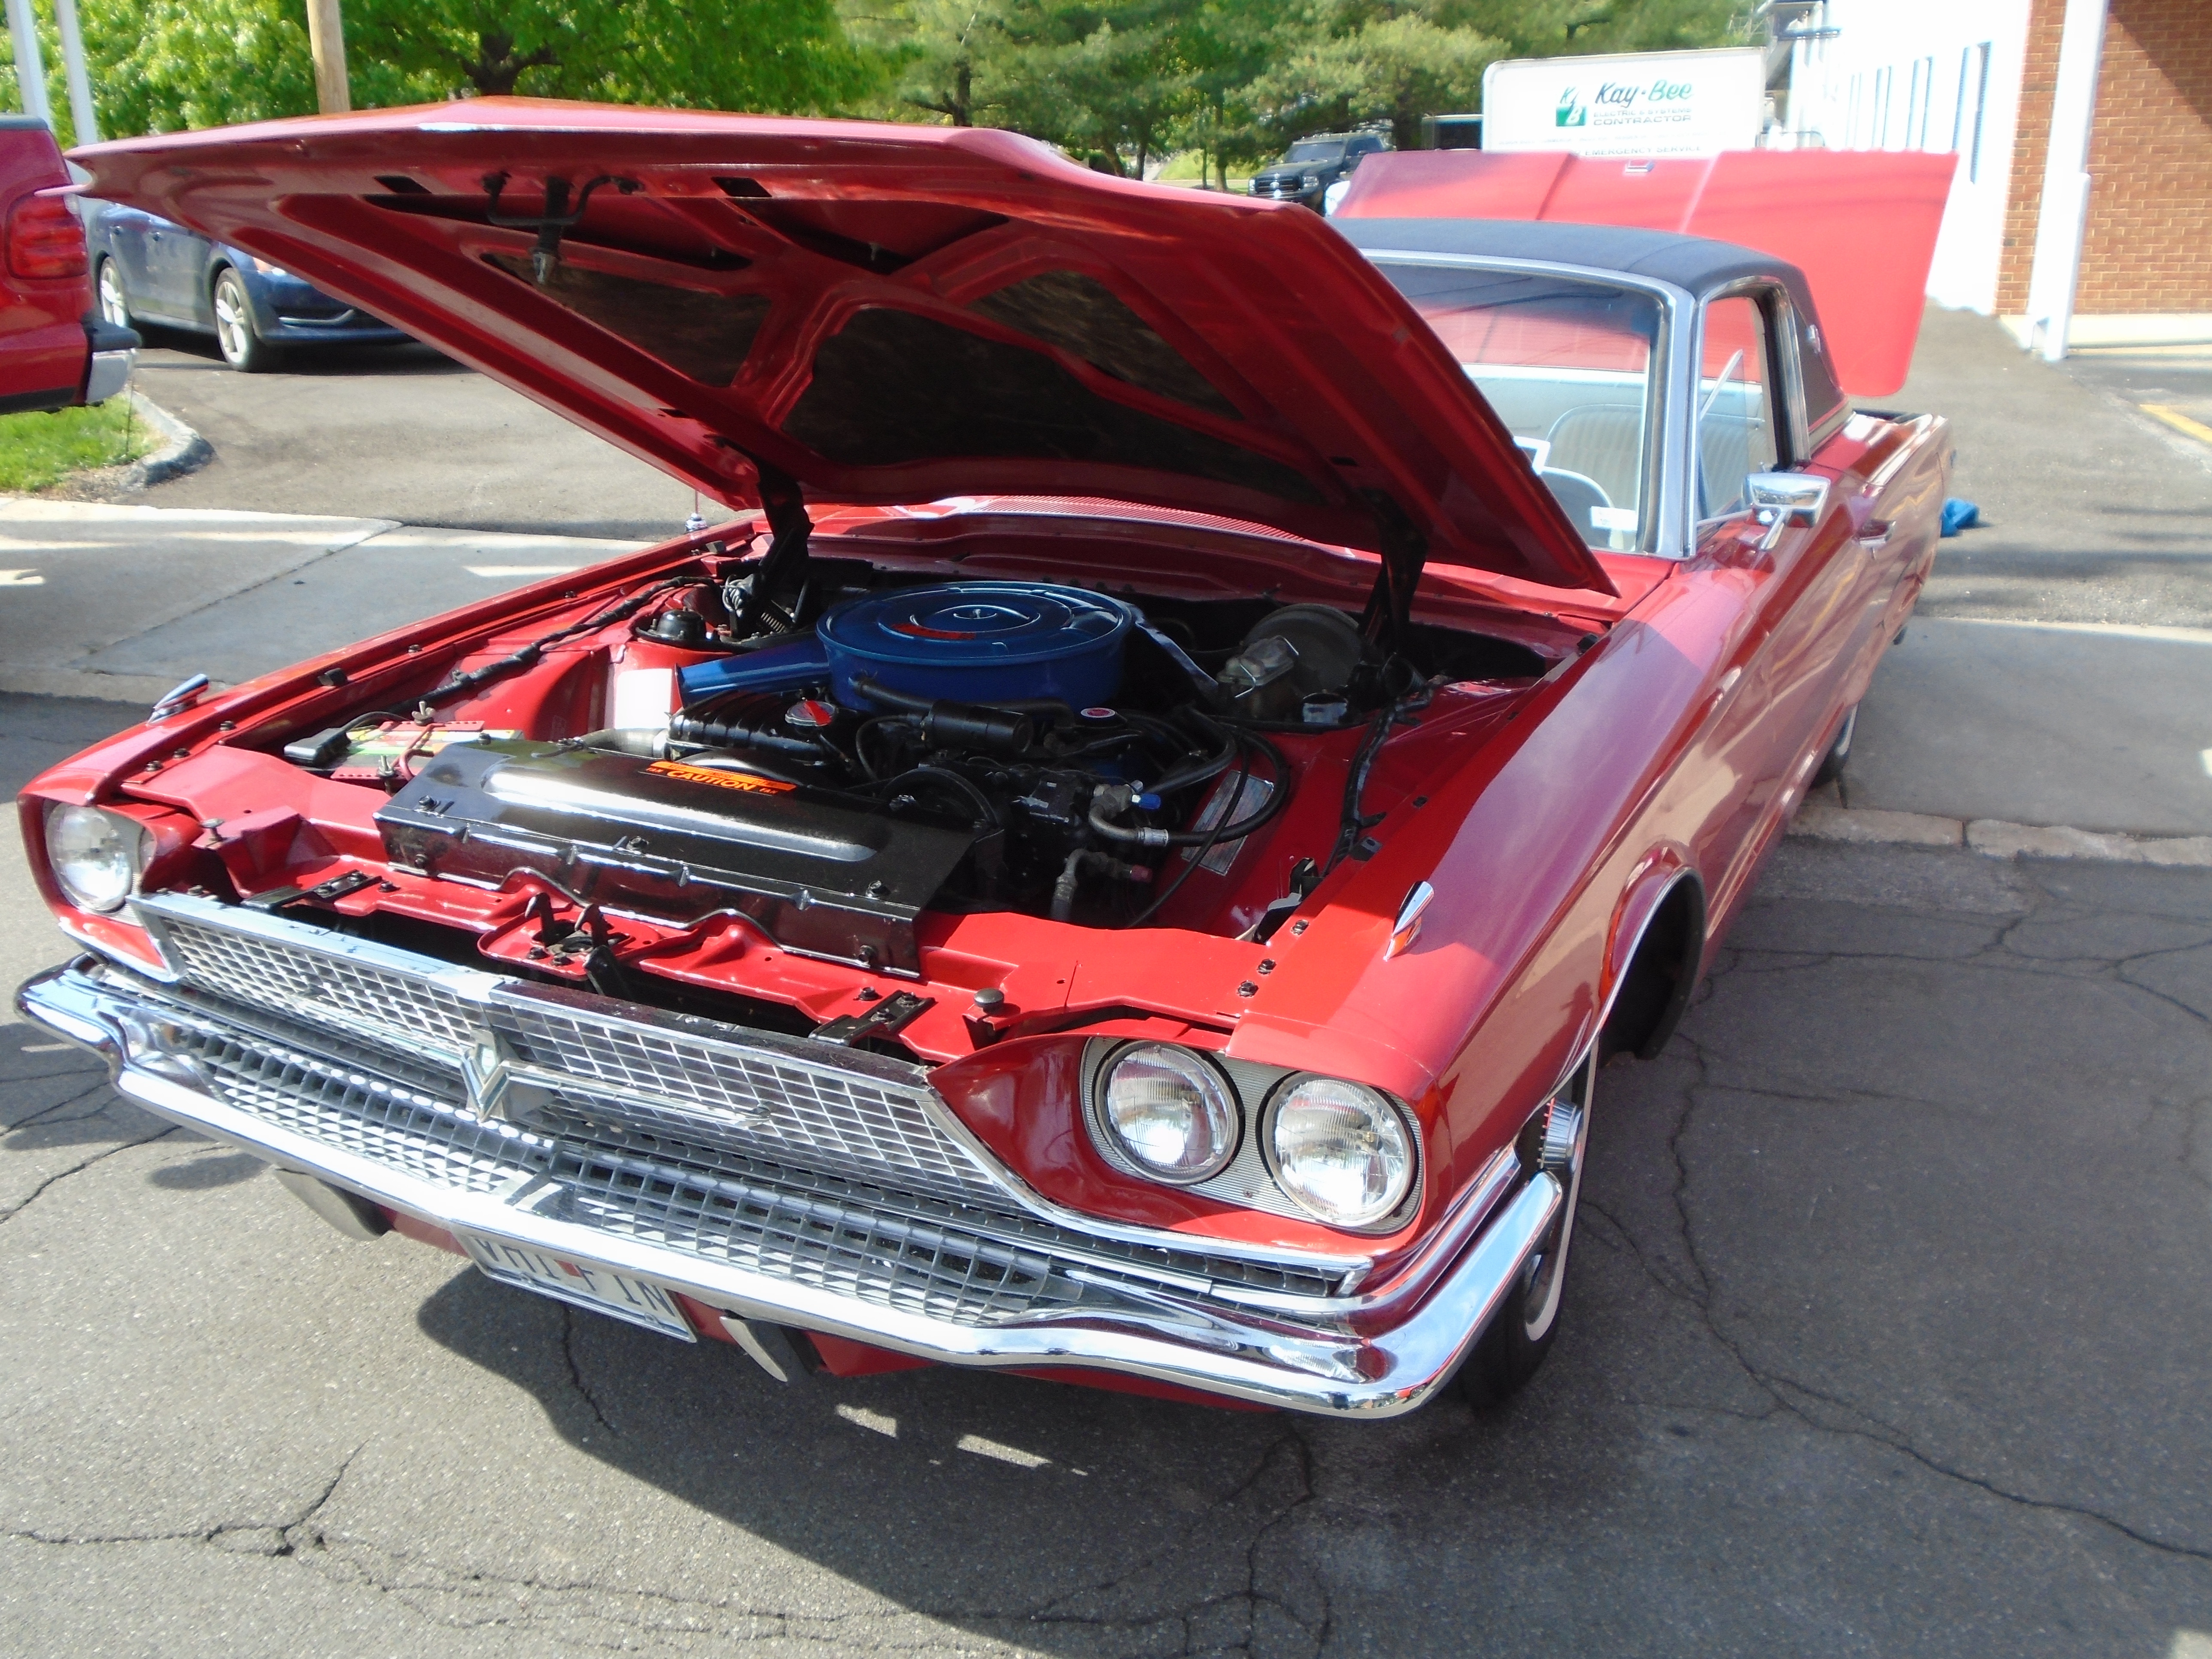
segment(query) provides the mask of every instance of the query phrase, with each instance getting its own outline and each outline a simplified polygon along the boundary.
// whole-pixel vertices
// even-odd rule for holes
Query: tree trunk
[[[964,58],[957,64],[955,90],[952,100],[951,120],[956,127],[965,128],[972,125],[972,65]]]
[[[520,75],[532,68],[556,65],[557,60],[551,48],[544,46],[519,58],[514,53],[514,36],[501,33],[487,33],[479,35],[479,55],[477,62],[462,65],[463,71],[479,95],[512,95]]]

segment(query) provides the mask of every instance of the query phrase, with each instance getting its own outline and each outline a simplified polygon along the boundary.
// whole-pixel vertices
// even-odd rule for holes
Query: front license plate
[[[591,1262],[563,1258],[532,1246],[456,1230],[455,1235],[479,1268],[494,1280],[536,1291],[690,1341],[697,1341],[696,1332],[668,1292],[659,1287]]]

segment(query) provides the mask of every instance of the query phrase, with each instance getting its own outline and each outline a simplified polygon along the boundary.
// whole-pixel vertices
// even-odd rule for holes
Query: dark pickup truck
[[[100,319],[94,310],[83,229],[70,202],[71,182],[54,137],[44,121],[28,116],[0,116],[0,223],[4,223],[4,258],[0,258],[0,415],[100,403],[123,389],[141,342],[134,331]]]

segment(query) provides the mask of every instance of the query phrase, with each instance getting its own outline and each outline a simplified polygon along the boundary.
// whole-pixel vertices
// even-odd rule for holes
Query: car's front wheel
[[[95,278],[95,291],[99,312],[103,320],[118,326],[129,327],[134,324],[118,266],[113,258],[104,256],[99,261]]]
[[[277,350],[259,336],[254,324],[252,309],[243,283],[234,268],[225,267],[216,275],[212,295],[216,337],[223,358],[233,368],[243,373],[262,373],[276,366]]]
[[[1557,1335],[1586,1152],[1596,1063],[1595,1045],[1533,1127],[1522,1153],[1561,1183],[1565,1197],[1549,1230],[1527,1260],[1507,1297],[1464,1362],[1455,1382],[1462,1397],[1476,1405],[1495,1404],[1515,1394],[1536,1374]]]

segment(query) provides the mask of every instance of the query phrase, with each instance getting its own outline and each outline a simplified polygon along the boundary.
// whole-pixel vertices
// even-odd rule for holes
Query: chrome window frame
[[[1381,248],[1360,248],[1361,254],[1371,263],[1553,276],[1647,294],[1661,302],[1662,318],[1650,374],[1657,407],[1646,437],[1644,483],[1649,506],[1634,553],[1679,561],[1688,558],[1695,545],[1687,532],[1692,502],[1685,465],[1691,453],[1690,401],[1683,398],[1677,366],[1684,361],[1696,364],[1693,335],[1700,313],[1699,301],[1686,289],[1671,283],[1615,270],[1550,261]]]
[[[1739,297],[1750,297],[1760,312],[1766,340],[1769,404],[1777,438],[1777,468],[1788,471],[1802,465],[1802,398],[1798,380],[1794,328],[1781,327],[1790,312],[1787,289],[1776,278],[1764,274],[1732,280],[1698,295],[1695,303],[1694,342],[1686,359],[1684,400],[1692,427],[1702,364],[1706,309],[1716,301]],[[1693,552],[1711,527],[1745,518],[1753,510],[1747,507],[1704,519],[1695,517],[1697,494],[1691,469],[1702,465],[1695,433],[1692,429],[1683,472],[1686,546]]]

